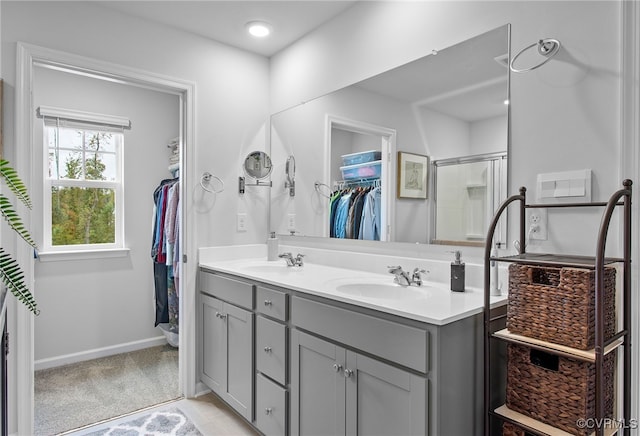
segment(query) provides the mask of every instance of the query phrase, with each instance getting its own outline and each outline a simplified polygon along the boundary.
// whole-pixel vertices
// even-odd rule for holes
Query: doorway
[[[177,100],[178,136],[181,157],[180,172],[183,181],[180,188],[182,203],[182,231],[179,244],[182,257],[183,275],[180,284],[180,313],[187,307],[195,306],[195,292],[191,291],[195,277],[195,268],[187,268],[186,258],[196,259],[191,233],[191,216],[187,214],[185,205],[190,201],[191,195],[184,187],[190,185],[190,170],[194,165],[190,150],[193,145],[194,123],[194,108],[193,103],[194,83],[159,76],[152,73],[112,64],[93,59],[31,45],[18,43],[18,67],[16,101],[16,166],[28,187],[34,186],[35,174],[43,168],[33,162],[34,148],[42,144],[34,135],[34,108],[31,99],[36,68],[43,66],[49,66],[86,77],[99,78],[143,89],[171,95]],[[16,368],[18,411],[18,434],[33,434],[33,371],[36,358],[34,344],[35,331],[32,315],[19,309],[17,316],[17,343]],[[195,361],[195,339],[189,335],[180,335],[178,383],[181,395],[192,397],[195,393],[195,371],[190,363]],[[32,252],[20,246],[16,256],[25,266],[26,279],[34,290],[35,269]],[[180,316],[180,332],[194,331],[193,320]],[[31,212],[25,220],[31,228],[37,228],[40,217]],[[116,321],[118,313],[103,314]],[[126,262],[127,257],[121,257],[119,262]],[[117,329],[118,322],[113,322],[113,328]],[[149,296],[149,310],[153,301]]]
[[[362,186],[374,186],[380,189],[381,206],[379,231],[376,235],[375,240],[384,241],[393,241],[395,236],[393,228],[390,224],[395,212],[394,192],[395,188],[395,173],[394,169],[396,142],[396,133],[394,129],[332,115],[326,115],[325,150],[325,184],[335,189],[341,189]],[[324,221],[326,224],[323,236],[330,236],[333,225],[330,215],[330,211],[326,208]],[[367,155],[375,156],[363,163],[345,161],[346,156]],[[360,239],[355,234],[347,239]],[[356,173],[348,174],[352,169],[356,169]]]

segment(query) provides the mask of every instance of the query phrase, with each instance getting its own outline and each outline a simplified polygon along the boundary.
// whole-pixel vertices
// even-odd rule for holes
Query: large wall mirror
[[[437,243],[480,246],[496,204],[506,197],[507,176],[509,108],[509,25],[505,25],[366,80],[275,114],[271,118],[271,157],[273,162],[270,227],[279,234],[418,243]],[[293,197],[285,186],[286,178],[285,166],[289,156],[296,156],[296,188]],[[358,206],[345,212],[344,205],[349,201]],[[454,233],[450,224],[455,221],[463,224]]]

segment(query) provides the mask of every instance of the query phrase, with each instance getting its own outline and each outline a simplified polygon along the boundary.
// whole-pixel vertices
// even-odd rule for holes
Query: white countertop
[[[416,286],[404,287],[394,284],[392,274],[383,274],[306,262],[303,267],[286,267],[284,260],[267,262],[265,257],[244,258],[229,260],[217,259],[201,255],[200,266],[209,269],[309,294],[323,297],[403,317],[436,325],[443,325],[482,312],[484,304],[484,293],[482,289],[474,287],[467,287],[465,292],[451,292],[447,284],[425,281],[421,287]],[[370,283],[375,287],[382,284],[382,291],[376,296],[369,295],[365,292],[341,292],[340,284]],[[496,307],[506,303],[506,295],[491,297],[491,306]]]

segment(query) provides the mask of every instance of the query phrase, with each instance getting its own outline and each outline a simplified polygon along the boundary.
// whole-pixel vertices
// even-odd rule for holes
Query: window
[[[124,248],[122,163],[123,133],[122,127],[85,121],[82,113],[75,114],[73,119],[66,110],[66,118],[44,115],[44,144],[45,150],[43,204],[44,219],[43,248],[44,252],[69,251],[83,251]],[[96,119],[96,114],[92,114],[92,121]],[[41,106],[38,113],[44,112]]]

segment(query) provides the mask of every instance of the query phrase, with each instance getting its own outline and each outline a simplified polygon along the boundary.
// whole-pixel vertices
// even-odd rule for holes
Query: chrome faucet
[[[402,286],[411,286],[412,280],[407,272],[403,271],[402,266],[388,266],[390,273],[395,275],[394,282]]]
[[[415,268],[411,274],[403,270],[401,266],[388,266],[390,273],[395,275],[394,282],[402,286],[410,286],[414,283],[417,287],[422,285],[422,274],[429,272],[423,269]]]
[[[304,265],[303,261],[304,255],[299,253],[297,255],[294,259],[293,255],[289,252],[284,252],[286,253],[279,254],[279,257],[285,259],[286,263],[288,267],[298,266],[300,267]]]
[[[418,286],[422,286],[422,275],[428,273],[425,269],[421,269],[416,267],[413,271],[412,276],[412,283],[414,283]]]

